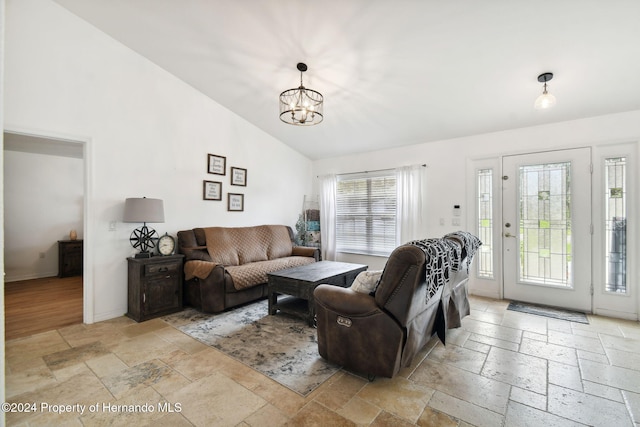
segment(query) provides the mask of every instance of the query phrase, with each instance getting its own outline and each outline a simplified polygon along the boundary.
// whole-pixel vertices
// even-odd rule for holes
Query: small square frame
[[[208,154],[207,172],[211,174],[222,175],[226,175],[226,157],[212,154]]]
[[[244,211],[244,194],[232,193],[228,193],[228,211],[240,212]]]
[[[236,186],[247,186],[247,169],[235,167],[231,167],[230,174],[230,184]]]
[[[207,200],[222,201],[222,182],[203,180],[203,200]]]

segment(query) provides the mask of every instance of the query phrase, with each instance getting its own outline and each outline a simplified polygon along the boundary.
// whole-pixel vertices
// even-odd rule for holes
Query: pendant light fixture
[[[307,65],[303,63],[298,63],[297,68],[300,72],[300,85],[298,88],[285,90],[280,95],[280,119],[286,123],[299,126],[309,126],[318,124],[323,121],[323,96],[319,92],[304,87],[302,80],[302,73],[307,71]]]
[[[534,105],[535,109],[545,109],[553,107],[556,103],[556,99],[553,95],[548,93],[547,88],[547,82],[553,78],[553,73],[548,72],[540,75],[537,78],[539,82],[544,83],[543,89],[543,93],[537,98]]]

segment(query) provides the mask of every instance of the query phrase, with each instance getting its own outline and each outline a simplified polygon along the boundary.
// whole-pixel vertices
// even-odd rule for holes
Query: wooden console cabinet
[[[139,322],[183,310],[183,255],[172,255],[170,256],[157,256],[149,258],[127,258],[128,262],[128,309],[127,316]]]
[[[58,243],[58,255],[59,260],[58,267],[58,276],[61,278],[65,277],[78,276],[83,274],[83,240],[60,240]]]

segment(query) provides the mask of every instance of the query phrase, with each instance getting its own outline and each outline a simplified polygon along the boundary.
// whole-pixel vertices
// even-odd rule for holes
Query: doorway
[[[592,312],[592,279],[591,264],[592,242],[591,199],[591,148],[580,148],[509,156],[503,156],[502,199],[503,212],[502,221],[504,298],[588,312]]]
[[[86,238],[87,174],[86,143],[48,136],[4,130],[4,210],[5,246],[4,250],[5,270],[5,295],[11,293],[11,298],[5,300],[6,323],[12,321],[9,317],[12,311],[6,306],[9,301],[20,301],[23,294],[29,295],[29,309],[36,308],[35,312],[25,318],[40,328],[47,325],[47,315],[62,319],[68,324],[71,314],[76,324],[86,319],[86,283],[81,276],[58,279],[60,260],[58,256],[59,241],[73,239],[71,230],[81,239]],[[22,309],[18,303],[20,318],[15,319],[23,333],[32,326],[23,324],[26,305]],[[52,301],[60,302],[56,307],[60,313],[57,317],[44,306]],[[33,306],[36,301],[43,301],[42,311]],[[56,328],[52,319],[50,330]],[[61,309],[73,306],[73,310]]]

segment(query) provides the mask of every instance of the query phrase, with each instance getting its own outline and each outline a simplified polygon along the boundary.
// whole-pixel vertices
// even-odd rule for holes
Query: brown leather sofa
[[[314,292],[317,320],[318,350],[322,357],[336,364],[371,377],[382,376],[391,378],[402,368],[410,365],[414,357],[436,333],[444,344],[446,329],[460,326],[462,318],[470,313],[467,295],[468,269],[479,242],[475,248],[464,247],[465,241],[457,235],[441,238],[452,250],[445,255],[439,254],[442,259],[429,259],[429,251],[413,244],[406,244],[395,249],[389,257],[374,294],[359,293],[350,289],[327,285],[319,285]],[[438,286],[433,286],[434,275],[439,275],[443,282]]]
[[[185,255],[184,272],[185,276],[184,293],[184,303],[205,312],[214,313],[267,296],[267,273],[311,263],[319,260],[319,252],[317,248],[293,246],[293,233],[290,227],[282,225],[261,225],[250,227],[214,227],[196,228],[178,232],[178,252]]]

